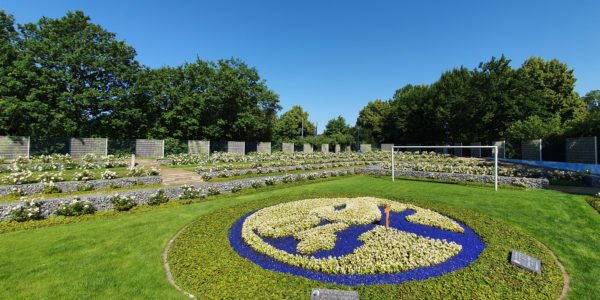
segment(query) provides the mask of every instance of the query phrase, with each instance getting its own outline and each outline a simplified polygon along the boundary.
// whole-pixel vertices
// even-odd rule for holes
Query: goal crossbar
[[[495,191],[498,191],[498,146],[456,146],[449,145],[445,146],[392,146],[392,181],[395,181],[395,164],[394,157],[395,149],[492,149],[494,156],[494,187]]]

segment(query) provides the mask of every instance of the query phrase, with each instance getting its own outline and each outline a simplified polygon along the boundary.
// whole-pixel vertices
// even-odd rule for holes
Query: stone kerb
[[[11,160],[15,159],[19,157],[29,157],[30,143],[29,137],[15,136],[0,136],[0,158]]]
[[[577,163],[598,164],[597,156],[597,137],[580,137],[578,138],[570,138],[566,139],[566,162]]]
[[[70,156],[76,159],[82,158],[88,154],[92,154],[98,157],[107,156],[108,144],[108,138],[69,138],[69,152]]]
[[[538,139],[534,140],[526,140],[521,142],[522,158],[524,160],[536,160],[541,161],[542,159],[542,141],[541,139]]]
[[[477,158],[482,156],[481,152],[481,148],[471,148],[470,151],[471,157],[477,157]],[[473,142],[469,144],[471,145],[469,146],[481,146],[481,142]]]
[[[246,154],[245,153],[245,142],[235,141],[228,141],[227,144],[227,149],[228,153]]]
[[[294,144],[292,143],[282,143],[282,152],[287,153],[293,153],[294,151]]]
[[[257,152],[260,153],[264,153],[271,154],[271,142],[259,142],[257,145]]]
[[[312,144],[305,143],[303,146],[303,152],[308,153],[313,153],[313,148]]]
[[[360,150],[363,152],[371,152],[372,150],[371,144],[360,144]]]
[[[386,143],[388,144],[381,144],[381,151],[386,152],[391,152],[393,148],[394,144]]]
[[[136,139],[136,144],[135,153],[136,157],[141,158],[158,158],[156,159],[164,158],[164,140],[140,139]]]
[[[321,147],[321,152],[326,153],[328,153],[330,151],[329,148],[329,144],[322,144]]]
[[[210,154],[210,141],[202,140],[188,140],[188,153],[191,154]]]

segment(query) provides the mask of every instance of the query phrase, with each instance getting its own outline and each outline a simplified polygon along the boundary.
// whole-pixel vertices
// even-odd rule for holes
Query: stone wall
[[[303,152],[308,153],[313,153],[313,146],[311,144],[305,143],[303,146]]]
[[[498,147],[498,158],[506,158],[506,141],[495,141],[493,144],[493,145]],[[493,152],[492,155],[493,157]]]
[[[76,159],[82,158],[88,154],[92,154],[98,157],[107,156],[108,152],[108,139],[104,138],[70,138],[69,141],[69,152],[70,156]]]
[[[139,139],[136,139],[135,155],[139,158],[164,158],[164,140]]]
[[[13,160],[19,157],[29,157],[30,142],[29,137],[13,136],[0,136],[0,157],[9,160]]]
[[[63,193],[76,192],[79,185],[90,184],[92,185],[91,190],[96,190],[105,189],[111,187],[120,187],[118,188],[130,187],[136,185],[149,185],[162,183],[162,180],[160,176],[145,176],[141,177],[130,177],[111,179],[104,179],[84,181],[73,181],[55,182],[55,184]],[[0,197],[8,196],[14,188],[18,188],[26,195],[40,194],[43,193],[44,185],[43,183],[30,183],[32,184],[10,185],[4,185],[0,186]]]
[[[282,152],[287,153],[293,153],[294,151],[294,144],[292,143],[282,143]]]
[[[271,142],[259,142],[257,145],[257,152],[260,153],[264,153],[271,154]]]
[[[188,140],[188,153],[193,154],[210,154],[210,141],[204,140]]]
[[[570,138],[566,139],[566,162],[577,163],[596,164],[598,163],[597,158],[597,137],[581,137],[579,138]]]
[[[537,139],[535,140],[525,140],[521,142],[521,146],[522,158],[524,160],[542,160],[542,141],[541,139]]]
[[[264,185],[269,181],[276,183],[280,183],[288,181],[307,180],[329,177],[346,175],[356,173],[354,168],[330,170],[317,171],[300,174],[292,174],[276,176],[270,176],[235,180],[211,183],[201,183],[192,185],[195,189],[199,191],[201,197],[208,195],[210,189],[214,189],[221,193],[231,192],[234,187],[247,188],[251,188],[253,184],[257,183]],[[164,190],[165,196],[171,200],[178,199],[183,191],[183,186],[174,186],[161,188],[143,189],[127,191],[120,191],[118,195],[135,197],[135,202],[141,205],[146,205],[151,196],[160,190]],[[78,197],[83,201],[88,201],[98,210],[112,210],[113,206],[110,199],[116,192],[115,193],[92,195],[82,195]],[[47,217],[53,215],[56,210],[62,202],[68,202],[73,200],[73,197],[65,197],[61,198],[44,199],[41,205],[42,216]],[[13,208],[18,207],[23,204],[20,202],[13,202],[15,203],[0,204],[0,221],[6,220],[10,218],[10,212]]]
[[[494,184],[494,176],[488,175],[478,175],[454,173],[430,172],[423,171],[403,170],[395,170],[395,178],[404,177],[422,178],[449,181],[489,183]],[[548,179],[542,178],[524,178],[514,177],[498,176],[498,183],[504,185],[523,186],[532,189],[543,189],[548,187],[549,183]],[[363,168],[360,172],[364,174],[372,174],[382,176],[391,176],[391,171],[378,168]]]
[[[381,144],[381,151],[390,152],[392,151],[394,144],[387,143],[389,144]]]
[[[242,154],[243,156],[245,153],[245,142],[237,141],[228,141],[227,144],[227,152],[230,153]]]

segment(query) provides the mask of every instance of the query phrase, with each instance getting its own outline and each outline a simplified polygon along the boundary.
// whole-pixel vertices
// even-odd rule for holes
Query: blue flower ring
[[[462,269],[478,259],[486,246],[474,231],[462,223],[433,211],[412,205],[382,199],[366,197],[359,198],[311,199],[279,204],[254,211],[237,220],[231,228],[228,235],[231,247],[240,255],[265,269],[304,277],[309,279],[346,285],[398,284],[413,280],[422,280]],[[390,204],[389,229],[385,228],[386,221],[385,204]]]

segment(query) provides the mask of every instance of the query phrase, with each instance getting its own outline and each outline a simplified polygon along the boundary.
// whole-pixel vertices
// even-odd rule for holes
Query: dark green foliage
[[[18,135],[48,138],[61,137],[98,136],[123,139],[172,137],[178,139],[270,140],[276,112],[280,109],[278,95],[270,91],[256,70],[237,58],[213,62],[199,60],[176,67],[152,69],[141,66],[135,59],[135,49],[124,42],[116,39],[116,35],[95,24],[82,11],[70,12],[58,19],[44,17],[37,22],[16,26],[13,17],[0,10],[0,112],[0,135]],[[109,145],[111,153],[130,153],[131,141]],[[40,154],[56,150],[55,144],[51,143],[33,151]],[[181,151],[180,145],[169,145],[166,151]]]
[[[174,242],[169,253],[169,263],[176,282],[186,290],[198,296],[209,298],[232,298],[261,299],[306,298],[312,288],[351,289],[357,290],[361,298],[370,299],[459,299],[463,298],[488,299],[556,299],[560,293],[562,286],[562,275],[553,258],[538,241],[516,229],[486,216],[455,208],[430,202],[419,201],[416,205],[431,208],[459,220],[475,230],[488,246],[477,261],[465,268],[440,277],[433,278],[423,281],[413,281],[398,285],[380,285],[349,287],[315,281],[290,275],[266,270],[240,257],[229,245],[228,233],[231,226],[237,219],[249,212],[268,206],[292,200],[302,199],[300,194],[292,197],[271,197],[225,209],[201,217],[184,230]],[[540,275],[525,271],[510,264],[508,260],[508,253],[513,249],[519,249],[542,260],[545,271]],[[220,218],[225,214],[229,218]],[[241,276],[240,270],[245,270]],[[229,288],[235,284],[235,289]]]
[[[113,204],[113,208],[118,211],[127,211],[131,209],[137,205],[137,204],[132,197],[122,196],[117,194],[109,198],[112,204]]]
[[[278,142],[285,141],[285,142],[299,140],[302,136],[302,132],[305,137],[314,136],[315,132],[315,125],[308,120],[309,114],[303,110],[301,106],[295,104],[290,110],[282,114],[276,121],[274,125],[273,136],[273,140]]]

